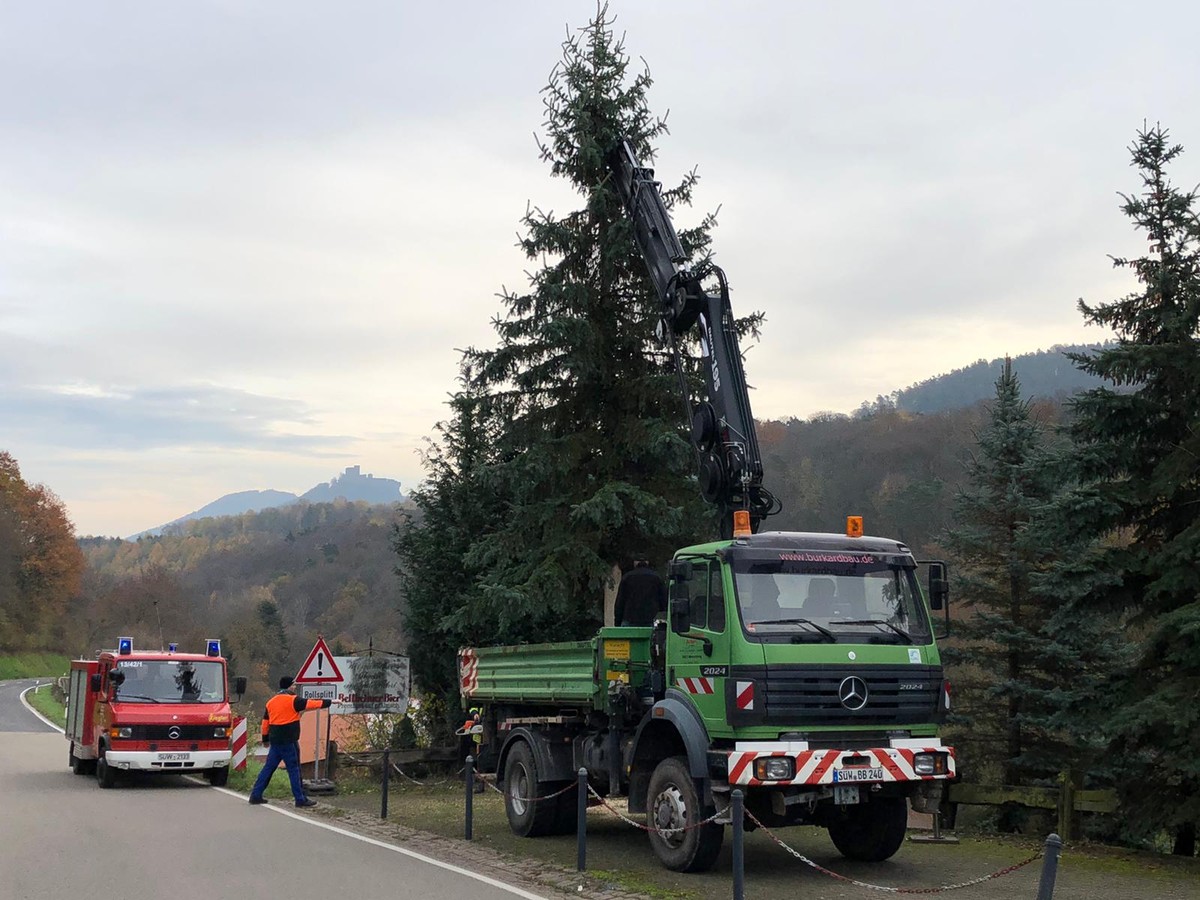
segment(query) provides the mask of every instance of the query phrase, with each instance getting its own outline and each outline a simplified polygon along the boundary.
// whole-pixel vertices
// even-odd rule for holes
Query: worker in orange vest
[[[305,796],[301,776],[299,758],[300,716],[304,711],[330,707],[333,700],[306,700],[295,695],[292,676],[283,676],[279,681],[280,691],[267,701],[262,720],[262,742],[269,745],[267,758],[250,794],[249,803],[255,805],[268,803],[263,794],[280,762],[286,764],[296,807],[301,808],[316,806],[317,802]]]

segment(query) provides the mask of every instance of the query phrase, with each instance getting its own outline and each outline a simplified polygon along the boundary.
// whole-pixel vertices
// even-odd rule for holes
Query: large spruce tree
[[[1164,829],[1176,835],[1176,852],[1194,853],[1195,825],[1200,819],[1200,599],[1200,229],[1197,218],[1196,191],[1179,191],[1168,179],[1167,168],[1183,152],[1161,126],[1142,128],[1130,150],[1141,179],[1141,192],[1124,197],[1123,210],[1149,242],[1145,256],[1113,259],[1114,265],[1135,275],[1141,287],[1123,298],[1093,306],[1080,300],[1079,308],[1087,321],[1112,327],[1117,343],[1074,358],[1081,369],[1104,379],[1107,385],[1081,394],[1073,403],[1076,417],[1071,428],[1082,481],[1074,503],[1073,527],[1102,544],[1093,557],[1092,601],[1096,609],[1125,611],[1141,649],[1134,670],[1111,685],[1110,706],[1115,711],[1107,723],[1127,816],[1148,833]]]
[[[531,205],[522,222],[521,248],[533,265],[527,291],[502,293],[503,312],[495,318],[496,347],[468,349],[462,359],[463,388],[454,399],[455,418],[442,428],[428,458],[430,483],[415,496],[424,516],[397,538],[409,607],[407,619],[416,672],[425,687],[447,685],[454,644],[560,640],[589,636],[602,620],[604,593],[616,565],[642,555],[662,563],[681,545],[716,537],[716,524],[695,483],[693,454],[685,433],[680,381],[654,340],[660,309],[604,157],[622,139],[628,139],[642,161],[653,159],[653,142],[666,133],[665,122],[649,112],[649,72],[630,72],[630,60],[612,30],[606,7],[601,7],[594,21],[567,39],[544,94],[545,122],[540,151],[553,177],[566,179],[582,201],[581,208],[560,215]],[[676,225],[694,271],[709,262],[711,215],[689,228]],[[697,176],[692,171],[663,197],[673,211],[689,206]],[[743,333],[754,330],[761,318],[752,315],[738,322]]]

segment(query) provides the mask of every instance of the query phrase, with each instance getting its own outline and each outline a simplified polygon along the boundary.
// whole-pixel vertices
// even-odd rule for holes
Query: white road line
[[[547,900],[546,896],[533,893],[481,874],[422,854],[402,847],[356,833],[315,819],[306,815],[297,814],[285,808],[272,804],[267,804],[266,808],[273,812],[299,820],[314,826],[419,860],[452,872],[464,875],[528,900]],[[226,788],[214,788],[219,791],[246,802],[244,795]]]
[[[466,876],[528,900],[548,900],[545,896],[533,893],[481,874],[422,854],[402,847],[356,833],[315,819],[309,816],[297,814],[274,804],[266,804],[266,808],[271,811],[326,830],[416,859],[443,869]],[[56,730],[63,733],[63,728],[48,720],[29,705],[24,696],[31,687],[19,695],[22,703],[32,712]],[[247,796],[226,788],[210,788],[245,802]]]
[[[63,728],[48,719],[33,707],[25,698],[25,694],[41,685],[35,685],[27,688],[19,694],[19,699],[29,712],[31,712],[47,725],[55,729],[61,733],[65,733]]]

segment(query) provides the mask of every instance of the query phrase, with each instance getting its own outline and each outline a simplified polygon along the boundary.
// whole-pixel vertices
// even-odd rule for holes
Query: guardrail
[[[1117,811],[1117,793],[1112,790],[1085,790],[1078,787],[1075,779],[1068,773],[1061,773],[1058,787],[987,785],[956,783],[949,786],[948,799],[949,804],[997,806],[1014,804],[1030,808],[1053,810],[1057,812],[1057,832],[1068,840],[1075,835],[1077,820],[1074,814],[1080,812],[1111,814]],[[953,825],[953,813],[950,818]]]

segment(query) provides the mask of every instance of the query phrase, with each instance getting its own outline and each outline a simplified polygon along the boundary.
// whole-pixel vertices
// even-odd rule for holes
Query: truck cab
[[[205,654],[177,652],[173,643],[168,651],[134,651],[132,639],[121,637],[117,650],[100,651],[95,660],[73,660],[69,680],[66,737],[70,744],[69,763],[75,774],[95,774],[101,787],[114,787],[122,773],[136,771],[151,773],[203,773],[212,785],[226,784],[231,756],[230,741],[232,717],[225,659],[220,654],[220,641],[209,641]],[[245,691],[245,678],[234,680],[237,694]]]

